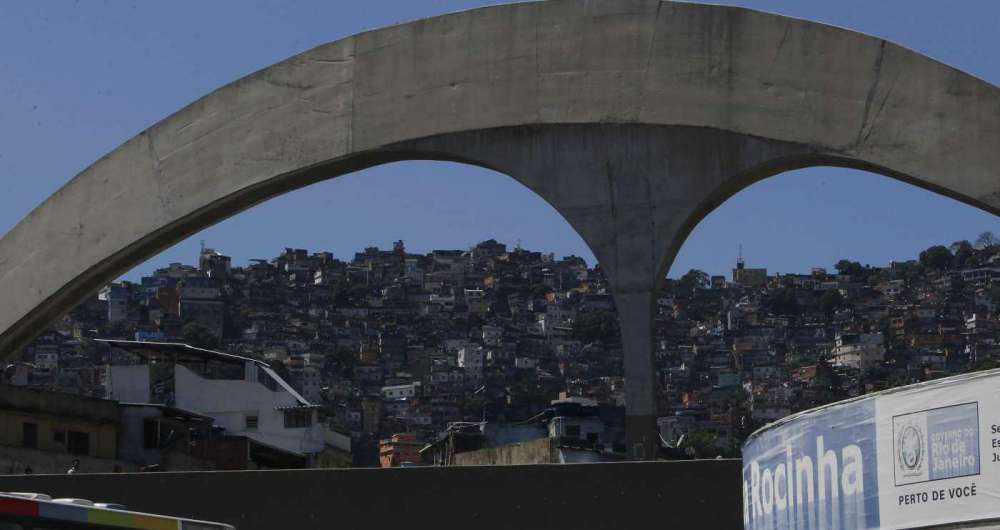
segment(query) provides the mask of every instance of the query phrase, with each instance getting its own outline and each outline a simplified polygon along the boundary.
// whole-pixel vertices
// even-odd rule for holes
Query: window
[[[38,448],[38,427],[36,423],[23,422],[22,439],[22,446],[26,448]]]
[[[581,433],[581,429],[579,425],[567,425],[565,428],[565,436],[573,438],[579,438]]]
[[[85,455],[89,455],[90,451],[90,434],[88,433],[73,431],[68,431],[67,436],[67,451],[72,454]]]
[[[157,449],[159,446],[159,422],[154,419],[145,419],[143,426],[143,449]]]
[[[245,418],[245,429],[258,429],[258,415],[247,415]]]
[[[53,434],[53,441],[60,444],[65,444],[65,431],[54,431]]]
[[[307,409],[303,410],[285,410],[284,421],[285,428],[306,428],[312,426],[312,409]]]

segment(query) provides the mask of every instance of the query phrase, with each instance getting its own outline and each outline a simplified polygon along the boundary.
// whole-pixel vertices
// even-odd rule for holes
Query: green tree
[[[935,245],[921,252],[919,256],[920,263],[926,267],[937,270],[945,270],[949,268],[953,262],[954,257],[947,247],[939,245]]]
[[[954,263],[956,268],[962,268],[975,265],[975,249],[969,241],[965,240],[953,242],[949,249],[954,256]]]
[[[682,290],[689,291],[695,288],[707,288],[710,284],[710,277],[706,272],[695,269],[691,269],[678,280],[679,286]]]
[[[997,362],[989,358],[981,359],[976,362],[974,366],[973,371],[987,370],[994,369],[998,367]]]
[[[980,234],[977,238],[976,243],[976,247],[986,250],[991,250],[997,243],[997,239],[995,235],[991,232],[987,231]]]
[[[839,274],[855,276],[859,276],[863,274],[864,269],[860,263],[855,261],[851,261],[846,259],[842,259],[835,264],[835,268]]]
[[[182,327],[182,338],[183,342],[191,346],[206,349],[218,349],[220,345],[219,339],[206,327],[195,322],[189,322]]]
[[[739,449],[731,444],[720,440],[719,436],[713,433],[706,431],[695,431],[686,435],[682,445],[692,457],[701,459],[721,457],[728,458],[739,456]]]
[[[800,307],[794,289],[788,288],[777,289],[770,293],[766,301],[766,306],[772,314],[795,316],[800,314]]]
[[[618,321],[615,313],[608,311],[592,311],[578,314],[574,320],[572,326],[572,335],[576,340],[580,340],[586,343],[597,342],[604,344],[617,343],[619,336]]]
[[[820,307],[821,309],[828,319],[831,319],[836,311],[837,310],[845,306],[845,301],[839,290],[832,289],[825,292],[820,299]]]

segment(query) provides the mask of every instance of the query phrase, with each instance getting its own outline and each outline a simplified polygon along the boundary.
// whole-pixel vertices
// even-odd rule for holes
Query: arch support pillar
[[[391,147],[409,157],[441,158],[478,164],[508,174],[545,199],[568,221],[596,255],[617,308],[623,349],[626,403],[626,445],[630,459],[651,460],[658,456],[659,439],[656,424],[657,406],[654,331],[655,294],[679,247],[695,223],[714,206],[713,197],[730,181],[757,165],[773,159],[808,152],[802,146],[767,141],[711,129],[684,127],[654,127],[625,124],[584,124],[498,129],[460,133],[428,138]]]
[[[651,290],[616,294],[615,301],[620,323],[623,351],[626,403],[626,441],[629,458],[636,460],[656,460],[660,440],[656,422],[658,386],[653,337],[655,291]]]

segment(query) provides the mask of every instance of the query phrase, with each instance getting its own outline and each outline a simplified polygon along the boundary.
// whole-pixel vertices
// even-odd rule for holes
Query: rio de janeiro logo
[[[911,423],[904,426],[897,438],[897,451],[898,461],[901,469],[908,474],[913,473],[920,473],[924,456],[923,435],[918,426]]]

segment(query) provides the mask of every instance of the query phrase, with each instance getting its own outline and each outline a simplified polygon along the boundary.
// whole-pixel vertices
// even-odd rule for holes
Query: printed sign
[[[877,463],[875,458],[876,430],[871,399],[814,411],[778,428],[763,431],[744,447],[744,518],[747,528],[787,529],[802,528],[879,528]]]
[[[1000,493],[1000,414],[991,419],[984,411],[1000,411],[1000,370],[962,376],[877,394],[803,413],[756,432],[743,447],[744,520],[746,529],[828,529],[906,528],[1000,518],[1000,503],[994,502]]]
[[[893,436],[896,455],[895,486],[979,474],[978,427],[978,402],[952,406],[905,414],[893,417]]]

